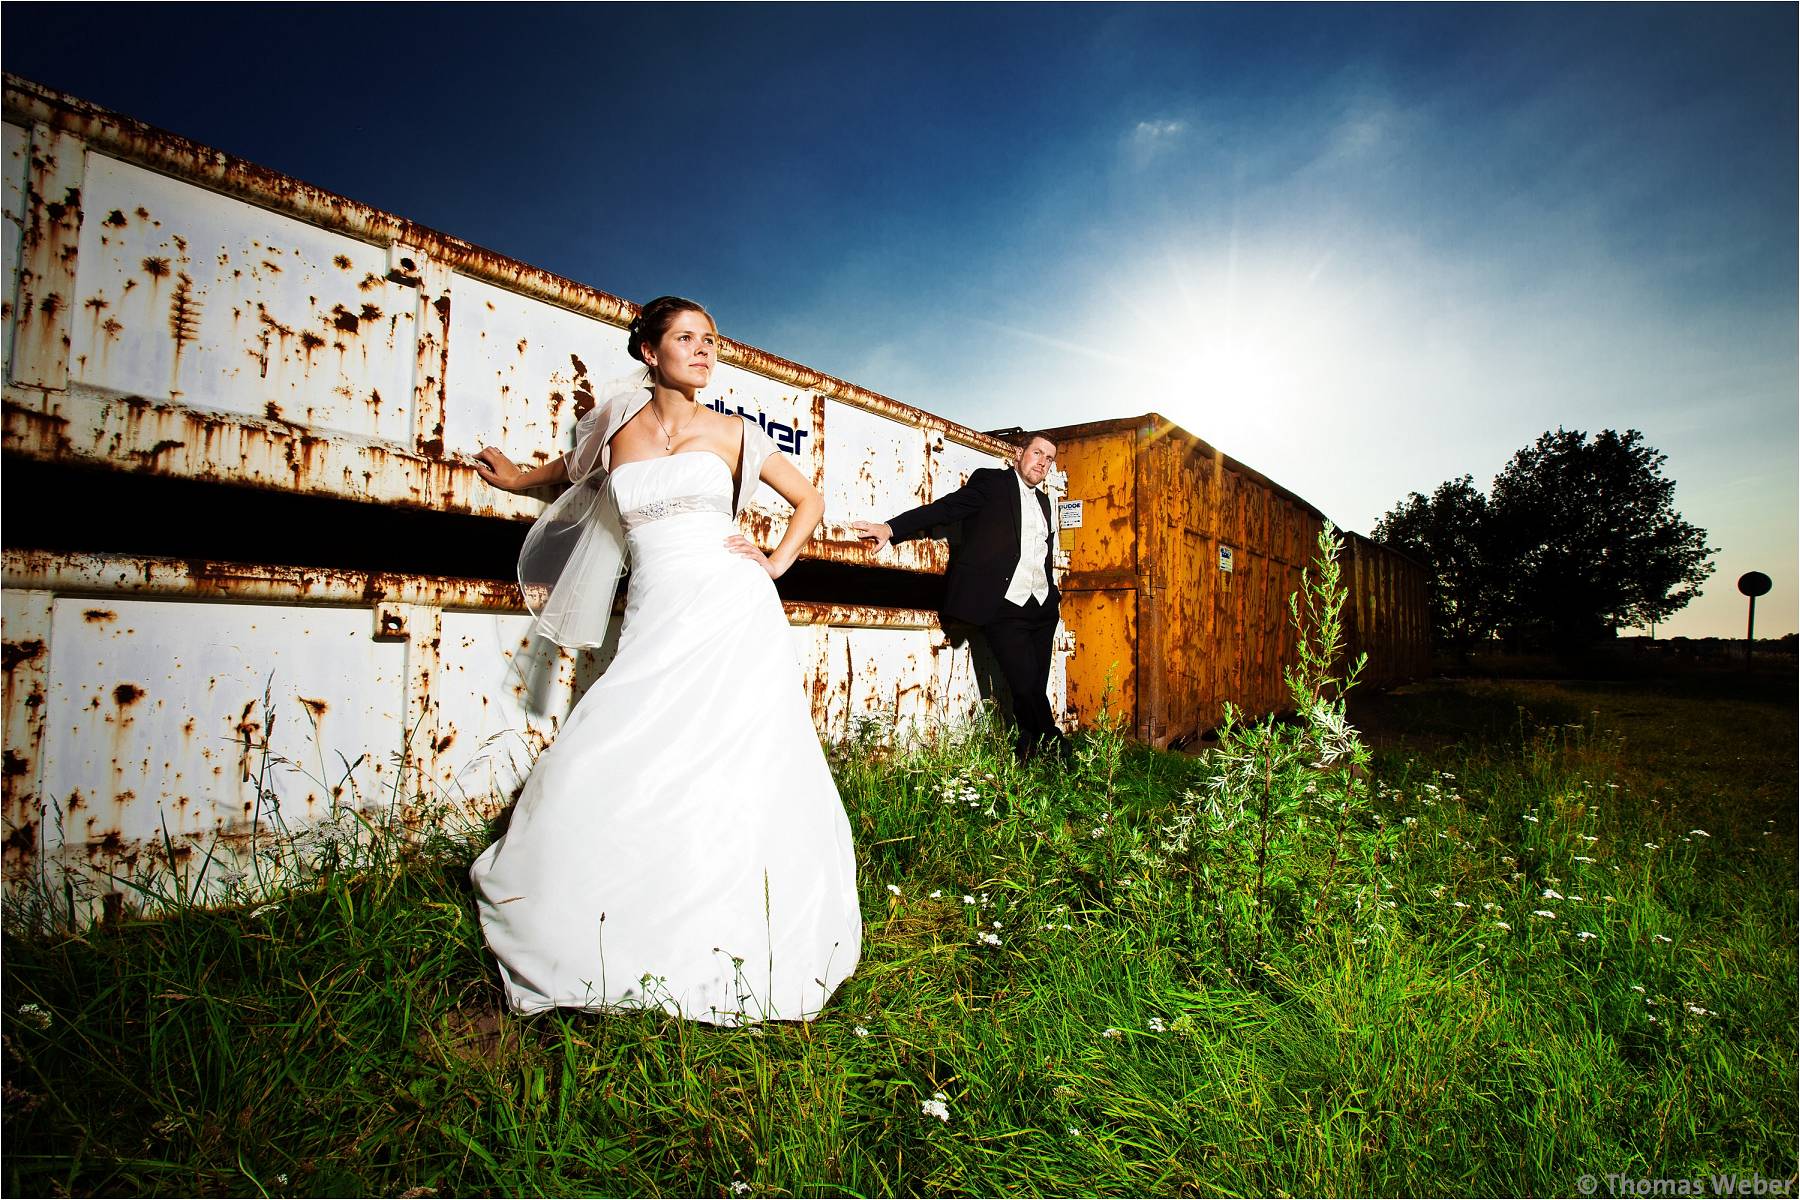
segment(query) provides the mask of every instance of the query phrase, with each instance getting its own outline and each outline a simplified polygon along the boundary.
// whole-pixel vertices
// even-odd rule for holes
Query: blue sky
[[[1484,487],[1514,451],[1548,428],[1637,428],[1668,457],[1678,506],[1721,549],[1707,594],[1658,632],[1741,636],[1744,604],[1733,581],[1752,568],[1772,575],[1757,631],[1774,636],[1796,629],[1797,456],[1796,13],[1794,6],[505,6],[61,6],[12,3],[3,14],[6,69],[630,299],[676,291],[703,300],[730,335],[967,424],[1045,426],[1158,410],[1362,531],[1405,494],[1468,472]]]

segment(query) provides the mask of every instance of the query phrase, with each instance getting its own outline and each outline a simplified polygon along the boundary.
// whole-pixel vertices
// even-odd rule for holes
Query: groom
[[[1055,444],[1035,435],[1019,448],[1012,467],[977,469],[962,487],[926,505],[911,509],[884,523],[852,522],[852,530],[878,550],[947,524],[962,522],[961,541],[952,540],[943,609],[944,616],[980,627],[1012,693],[1017,752],[1022,760],[1040,751],[1063,754],[1067,742],[1055,722],[1047,694],[1052,647],[1058,619],[1060,597],[1054,582],[1051,509],[1048,498],[1039,488],[1055,461]]]

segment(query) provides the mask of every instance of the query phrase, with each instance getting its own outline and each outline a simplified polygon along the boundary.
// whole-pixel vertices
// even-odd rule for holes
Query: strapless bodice
[[[731,515],[732,481],[730,469],[719,456],[709,451],[684,451],[659,458],[629,462],[614,468],[610,475],[610,484],[625,526],[632,526],[631,514],[647,506],[696,497],[717,498],[722,504],[716,511]]]

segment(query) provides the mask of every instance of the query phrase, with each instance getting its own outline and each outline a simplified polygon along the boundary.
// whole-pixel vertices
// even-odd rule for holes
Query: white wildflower
[[[1100,1037],[1107,1039],[1118,1039],[1122,1037],[1123,1030],[1115,1027],[1108,1027],[1102,1031]]]
[[[1459,901],[1453,902],[1453,907],[1460,910],[1465,910],[1470,907],[1467,903]]]
[[[1712,835],[1703,829],[1696,828],[1689,831],[1692,836],[1696,836],[1710,838]]]
[[[1555,912],[1548,910],[1541,909],[1533,911],[1533,915],[1537,917],[1549,919],[1554,919],[1556,916]]]
[[[1642,985],[1633,984],[1635,985],[1629,985],[1631,990],[1638,993],[1643,994],[1646,992],[1646,988]]]
[[[1591,864],[1596,861],[1593,857],[1577,855],[1573,857],[1573,861],[1585,864]]]
[[[289,1182],[289,1176],[285,1173],[280,1173],[275,1176],[275,1182],[282,1186],[287,1186]]]
[[[1482,907],[1484,911],[1493,911],[1499,907],[1499,905],[1493,902],[1484,902]]]
[[[974,896],[965,894],[962,898],[962,903],[965,905],[974,905],[976,901]]]
[[[1690,1003],[1685,1005],[1686,1010],[1690,1013],[1697,1016],[1716,1015],[1712,1013],[1707,1009],[1701,1006],[1695,1005]]]
[[[733,1180],[730,1186],[733,1195],[738,1196],[742,1196],[748,1194],[751,1190],[751,1186],[748,1182],[741,1180]]]
[[[1666,936],[1659,934],[1655,934],[1651,936],[1653,942],[1664,944],[1672,944],[1672,939]]]
[[[1553,889],[1547,888],[1542,891],[1541,898],[1544,899],[1561,900],[1565,898],[1562,894],[1558,893]]]
[[[1166,1032],[1166,1027],[1164,1021],[1159,1017],[1152,1016],[1148,1021],[1148,1030],[1152,1033],[1161,1033]]]
[[[1002,939],[996,934],[989,932],[983,932],[980,937],[980,941],[987,945],[997,947],[1002,945]]]
[[[1540,820],[1538,816],[1530,814],[1523,814],[1522,819],[1531,823],[1540,823]]]
[[[52,1023],[50,1015],[35,1002],[30,1002],[18,1006],[17,1015],[26,1022],[33,1025],[39,1029],[47,1029]]]
[[[896,885],[890,884],[887,885],[887,889],[892,895],[897,897],[901,895],[901,889]]]
[[[1660,849],[1659,844],[1652,842],[1644,842],[1643,847],[1647,850],[1654,851]]]
[[[1598,936],[1591,932],[1583,930],[1576,934],[1577,940],[1592,940]]]
[[[1510,931],[1512,927],[1508,922],[1501,920],[1495,920],[1494,925],[1498,928],[1505,931]]]
[[[935,1117],[942,1122],[948,1123],[949,1115],[946,1093],[935,1092],[932,1099],[921,1102],[921,1115]]]
[[[1082,1132],[1079,1126],[1073,1125],[1066,1126],[1067,1133],[1072,1137],[1078,1137],[1082,1136]]]
[[[1407,816],[1403,818],[1402,822],[1404,826],[1410,827],[1417,824],[1417,817]]]
[[[1599,840],[1597,836],[1589,835],[1582,835],[1582,839],[1584,843],[1590,846],[1596,844]]]
[[[935,900],[941,899],[943,893],[941,889],[932,891],[927,898]]]
[[[864,1026],[858,1025],[853,1027],[853,1034],[860,1039],[870,1037],[870,1031]]]

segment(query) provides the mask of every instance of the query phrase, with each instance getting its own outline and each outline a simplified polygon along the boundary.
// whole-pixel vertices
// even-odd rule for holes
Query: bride
[[[622,553],[631,571],[616,659],[570,713],[552,746],[537,759],[506,831],[470,868],[482,924],[513,1010],[650,1008],[717,1025],[812,1019],[859,961],[861,926],[849,825],[813,728],[785,615],[773,583],[792,563],[824,512],[818,492],[755,423],[703,407],[695,400],[717,364],[718,338],[712,318],[693,301],[664,296],[647,304],[632,324],[627,350],[646,368],[581,418],[572,452],[527,471],[490,446],[475,456],[482,479],[511,492],[568,480],[572,485],[533,526],[520,557],[521,581],[539,633],[566,646],[597,646],[605,635]],[[796,510],[777,548],[766,557],[734,524],[761,480]]]

